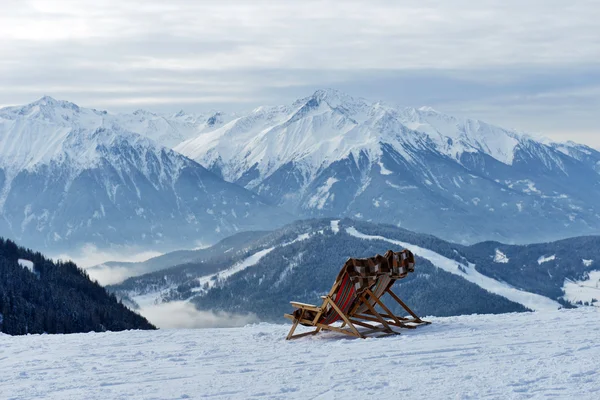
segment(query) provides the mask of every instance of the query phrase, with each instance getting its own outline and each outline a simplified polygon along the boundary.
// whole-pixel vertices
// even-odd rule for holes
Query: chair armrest
[[[310,310],[319,311],[321,310],[321,307],[304,303],[292,301],[289,303],[294,307],[300,309],[306,309]]]

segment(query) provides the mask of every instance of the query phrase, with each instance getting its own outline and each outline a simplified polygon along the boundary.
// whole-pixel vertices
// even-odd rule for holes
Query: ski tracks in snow
[[[0,334],[0,397],[23,400],[44,398],[49,399],[254,399],[443,398],[510,399],[555,397],[559,398],[600,399],[600,372],[597,367],[600,351],[600,309],[590,308],[546,312],[494,315],[477,315],[430,319],[434,324],[413,330],[404,330],[400,336],[368,339],[349,339],[337,333],[329,332],[292,341],[284,341],[289,325],[260,324],[228,329],[139,331],[63,335],[35,335],[15,337]]]

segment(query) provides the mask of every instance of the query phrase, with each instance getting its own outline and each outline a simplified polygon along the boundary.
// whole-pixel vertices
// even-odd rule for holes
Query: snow
[[[550,256],[541,256],[537,261],[540,266],[543,263],[555,260],[556,258],[555,254]]]
[[[35,273],[34,268],[34,264],[32,261],[23,259],[18,259],[18,264],[22,267],[29,270],[30,272]]]
[[[164,184],[177,179],[181,170],[189,161],[179,155],[165,149],[144,135],[153,136],[146,131],[133,132],[126,122],[126,117],[92,109],[81,108],[72,103],[55,100],[49,97],[45,97],[26,106],[0,108],[0,167],[5,170],[6,178],[0,193],[0,212],[12,188],[12,181],[20,171],[35,171],[43,166],[49,165],[53,168],[64,167],[69,177],[65,184],[65,192],[83,170],[96,168],[108,161],[120,176],[124,170],[123,157],[109,150],[120,146],[130,147],[139,153],[141,159],[153,159],[160,160],[160,167],[158,171],[149,169],[146,163],[139,163],[139,171],[152,182],[151,176],[158,174],[159,181]],[[114,202],[117,186],[106,185],[107,196]]]
[[[436,111],[430,108],[422,108],[418,109],[408,108],[401,111],[403,123],[411,129],[426,133],[436,145],[438,151],[459,160],[462,153],[482,152],[489,155],[499,161],[508,165],[512,164],[514,157],[514,151],[521,138],[516,132],[503,129],[478,120],[456,118]]]
[[[380,174],[383,175],[391,175],[393,172],[385,168],[385,167],[381,161],[379,161],[378,164],[380,168]]]
[[[68,158],[83,166],[92,166],[98,159],[97,146],[112,143],[119,136],[125,135],[133,142],[153,142],[170,149],[185,140],[203,133],[208,129],[215,129],[220,123],[207,128],[207,122],[215,113],[193,115],[182,113],[166,116],[140,110],[130,114],[118,114],[80,107],[75,104],[46,96],[36,101],[22,106],[0,108],[0,167],[10,167],[17,170],[34,168],[38,165]],[[228,121],[233,117],[217,112],[222,121]]]
[[[341,399],[358,398],[397,399],[401,397],[419,399],[470,398],[474,399],[569,398],[592,400],[600,397],[599,344],[594,338],[600,330],[600,310],[589,307],[549,312],[428,318],[434,324],[414,330],[402,330],[401,335],[386,338],[352,339],[330,332],[291,341],[284,340],[290,325],[259,324],[227,329],[136,331],[58,335],[0,336],[0,386],[3,398],[23,400],[36,399],[182,399],[187,398],[238,399]]]
[[[347,228],[347,233],[358,238],[369,240],[382,240],[404,248],[410,249],[413,253],[430,261],[434,266],[461,277],[468,281],[473,283],[490,292],[506,298],[511,301],[518,303],[534,311],[559,309],[561,305],[555,301],[540,295],[520,290],[507,284],[488,277],[477,271],[474,264],[465,265],[441,255],[431,250],[427,249],[408,243],[386,238],[382,236],[367,235],[359,232],[353,227]]]
[[[331,229],[335,235],[336,234],[339,233],[339,224],[340,220],[332,220],[331,223]]]
[[[235,264],[231,267],[217,273],[200,278],[199,281],[201,285],[208,283],[209,287],[212,287],[216,281],[224,280],[233,275],[244,270],[245,269],[255,265],[265,256],[275,249],[277,247],[272,247],[257,252],[242,261]]]
[[[327,201],[334,196],[330,192],[332,186],[339,180],[330,176],[323,185],[318,188],[315,194],[308,201],[308,206],[312,208],[323,209]]]
[[[582,262],[584,266],[588,267],[592,265],[593,264],[593,260],[591,259],[582,259]]]
[[[595,270],[587,273],[586,279],[578,280],[580,281],[565,280],[564,284],[562,288],[564,294],[563,298],[574,305],[578,302],[591,304],[597,307],[600,307],[600,270]]]
[[[397,185],[391,182],[386,180],[385,183],[389,186],[400,191],[418,189],[416,186],[412,185],[403,186]]]
[[[493,261],[496,263],[508,263],[509,261],[509,259],[503,252],[498,249],[496,249]]]
[[[381,162],[382,144],[389,145],[404,159],[415,164],[414,152],[420,149],[434,151],[460,161],[460,154],[482,152],[506,164],[512,164],[515,149],[522,139],[519,134],[476,120],[454,118],[429,108],[402,108],[381,102],[372,102],[359,98],[354,98],[337,90],[317,90],[313,95],[297,101],[291,105],[260,107],[211,131],[204,131],[176,146],[175,150],[197,161],[207,167],[218,165],[226,180],[234,182],[250,169],[258,170],[258,177],[246,186],[250,189],[283,166],[292,164],[303,172],[303,189],[307,187],[317,174],[335,162],[352,155],[356,161],[361,154],[366,155],[372,165],[378,164],[381,176],[393,174]]]
[[[289,242],[276,246],[261,250],[249,256],[243,260],[226,269],[213,274],[208,275],[197,278],[200,284],[200,288],[193,288],[192,292],[200,292],[205,290],[205,285],[211,288],[218,282],[226,279],[235,274],[255,265],[265,256],[278,247],[285,247],[295,243],[309,239],[310,235],[308,232],[300,235],[295,239]],[[138,299],[134,297],[135,302]]]

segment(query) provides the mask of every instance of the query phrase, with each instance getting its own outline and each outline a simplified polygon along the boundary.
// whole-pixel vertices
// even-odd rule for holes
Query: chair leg
[[[393,299],[397,301],[411,316],[415,318],[416,322],[417,323],[430,324],[432,323],[428,321],[424,321],[411,310],[396,294],[392,292],[391,288],[388,288],[387,291]]]
[[[365,297],[364,294],[361,297],[362,301],[364,302],[367,307],[379,322],[385,327],[386,331],[392,333],[393,331],[389,325],[373,307]]]
[[[335,303],[333,300],[328,301],[331,305],[333,307],[343,320],[346,325],[348,325],[348,326],[354,335],[361,338],[365,338],[354,326],[347,317]]]
[[[320,328],[317,328],[316,330],[308,332],[305,332],[300,334],[294,335],[286,339],[287,340],[295,339],[310,335],[314,335],[318,333],[320,330]]]
[[[391,311],[382,301],[378,298],[368,289],[367,288],[367,292],[371,295],[374,300],[387,314],[391,319],[393,319],[396,324],[396,325],[400,326],[404,326],[404,325]]]
[[[299,322],[299,320],[297,319],[295,319],[291,328],[286,338],[286,340],[290,340],[293,336],[293,334]]]

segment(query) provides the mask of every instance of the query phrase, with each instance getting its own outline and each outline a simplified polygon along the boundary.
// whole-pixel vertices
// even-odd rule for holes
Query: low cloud
[[[193,304],[183,301],[177,301],[142,307],[138,312],[159,328],[176,328],[185,329],[208,328],[221,328],[240,327],[252,323],[259,322],[259,319],[253,314],[242,315],[223,312],[205,311],[197,310]]]
[[[109,285],[118,284],[131,277],[142,275],[147,272],[137,268],[119,266],[109,266],[102,264],[86,270],[91,279],[95,280],[103,286]]]
[[[109,266],[103,264],[109,261],[119,261],[125,263],[141,262],[159,256],[163,253],[141,249],[121,247],[110,249],[100,249],[92,244],[87,244],[79,249],[64,253],[53,255],[52,258],[60,260],[71,260],[79,266],[87,271],[91,278],[97,280],[100,284],[105,285],[119,283],[132,276],[136,276],[145,273],[143,269],[123,265]]]
[[[109,249],[100,249],[92,244],[87,244],[79,249],[71,251],[67,253],[62,253],[55,256],[53,258],[64,260],[73,260],[79,267],[86,268],[104,263],[108,261],[135,262],[145,261],[149,259],[164,254],[159,252],[124,247]]]

